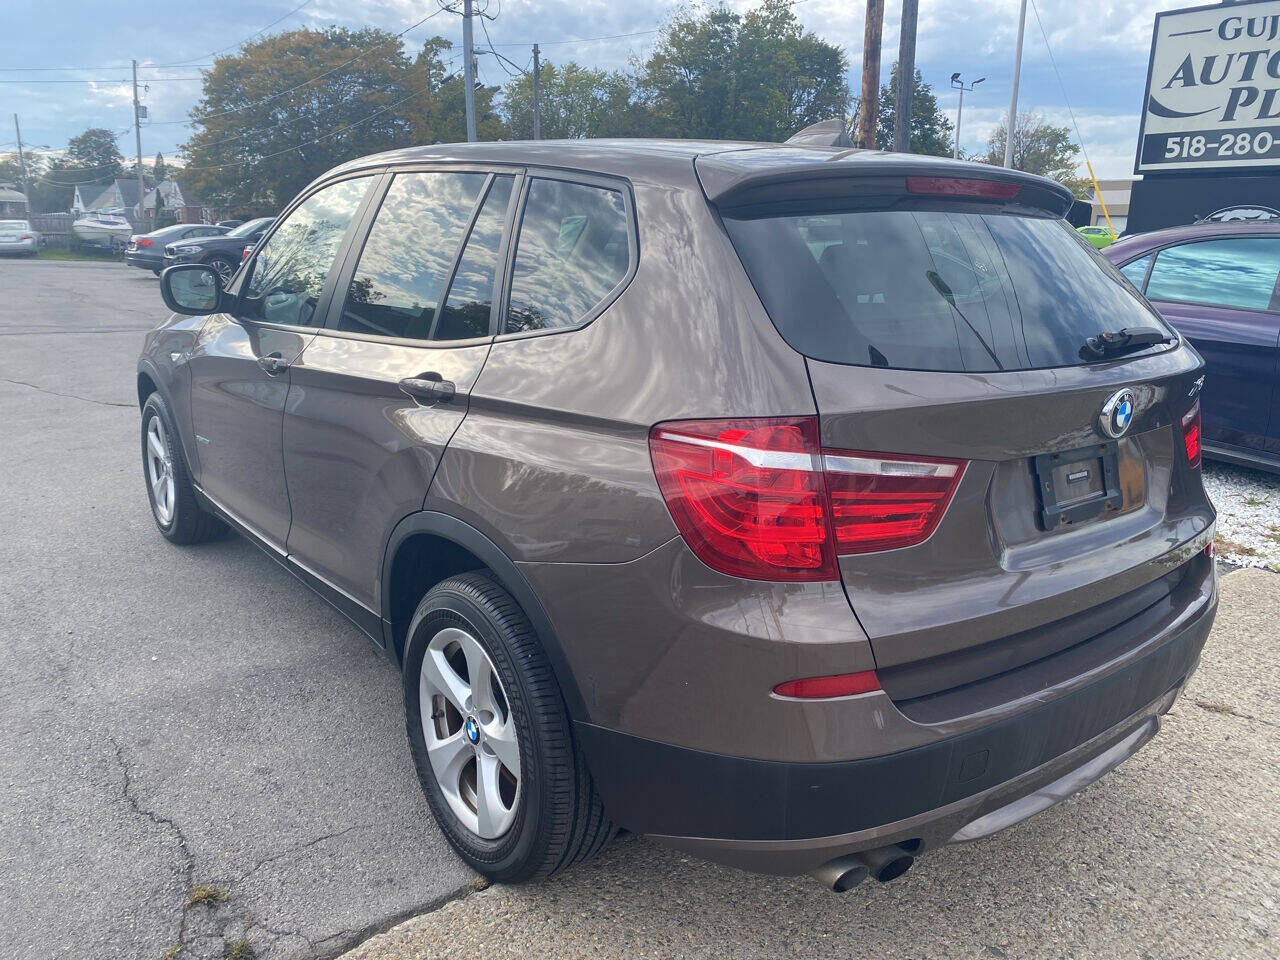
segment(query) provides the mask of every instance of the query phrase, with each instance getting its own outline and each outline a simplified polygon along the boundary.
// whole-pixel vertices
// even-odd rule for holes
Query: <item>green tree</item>
[[[428,39],[415,58],[412,68],[415,96],[406,109],[411,144],[428,144],[466,141],[464,81],[460,73],[447,71],[442,57],[450,48],[450,42],[439,36]],[[474,91],[477,137],[481,141],[502,139],[507,136],[505,125],[495,108],[494,101],[499,88],[477,84]]]
[[[80,180],[90,180],[104,184],[109,183],[123,172],[123,157],[117,147],[115,135],[103,128],[90,128],[83,133],[70,139],[63,157],[54,163],[54,167],[64,172],[60,179],[69,180],[65,173],[74,172]]]
[[[914,83],[911,101],[910,136],[909,153],[939,156],[951,156],[954,140],[954,125],[941,109],[931,86],[923,81],[921,72],[917,69],[914,75]],[[899,66],[896,61],[892,66],[890,82],[881,87],[879,102],[876,147],[882,150],[892,150],[899,80]]]
[[[157,153],[154,163],[152,174],[154,181],[157,185],[165,181],[169,178],[169,174],[162,153]]]
[[[1080,150],[1072,138],[1069,127],[1052,125],[1041,115],[1033,113],[1019,113],[1015,129],[1013,155],[1013,168],[1051,178],[1068,187],[1077,198],[1088,199],[1089,181],[1078,173]],[[1008,122],[1006,117],[989,138],[985,162],[997,165],[1003,165],[1007,135]]]
[[[722,5],[700,11],[686,11],[676,15],[667,25],[638,77],[640,96],[648,106],[655,132],[669,136],[782,141],[804,125],[824,119],[846,115],[850,96],[845,77],[847,62],[840,49],[805,31],[792,11],[792,0],[766,0],[743,16]]]
[[[320,173],[346,160],[412,143],[410,112],[421,107],[413,101],[424,94],[424,84],[395,36],[374,28],[355,30],[332,27],[322,30],[305,29],[272,35],[245,45],[236,55],[217,58],[212,69],[205,72],[202,97],[190,115],[200,129],[183,145],[185,189],[226,209],[247,213],[274,212]]]
[[[583,67],[571,61],[560,67],[548,62],[542,65],[539,82],[539,97],[541,116],[541,136],[545,139],[571,139],[595,137],[642,136],[649,126],[647,110],[637,99],[634,83],[627,74]],[[526,73],[513,78],[503,89],[502,110],[509,136],[515,139],[532,138],[533,99],[532,94],[532,74]]]

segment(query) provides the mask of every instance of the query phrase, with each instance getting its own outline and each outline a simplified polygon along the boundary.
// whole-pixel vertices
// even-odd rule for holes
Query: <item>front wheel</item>
[[[217,256],[210,258],[207,262],[218,274],[222,282],[224,287],[234,274],[237,268],[237,264],[228,258]]]
[[[144,479],[153,516],[161,533],[172,542],[183,545],[206,541],[219,535],[225,528],[221,521],[200,504],[192,487],[171,412],[159,392],[150,394],[143,406],[141,436]]]
[[[604,810],[574,739],[559,687],[529,621],[511,595],[485,573],[473,572],[448,579],[432,588],[421,601],[409,628],[404,665],[404,688],[408,737],[418,775],[434,816],[453,848],[477,872],[496,881],[516,882],[550,874],[597,853],[616,831]]]

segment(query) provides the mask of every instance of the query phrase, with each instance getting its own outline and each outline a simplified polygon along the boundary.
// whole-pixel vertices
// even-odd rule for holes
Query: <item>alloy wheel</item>
[[[218,274],[224,283],[229,280],[236,270],[235,265],[226,260],[218,258],[210,261],[210,264]]]
[[[452,812],[464,826],[485,840],[497,839],[510,828],[519,809],[521,771],[519,741],[508,699],[490,657],[475,637],[457,626],[442,629],[430,640],[420,668],[419,688],[423,730],[432,771]]]
[[[147,474],[151,489],[153,509],[160,523],[167,527],[173,520],[176,502],[176,484],[174,476],[174,467],[164,426],[159,416],[152,416],[147,428],[146,458]]]

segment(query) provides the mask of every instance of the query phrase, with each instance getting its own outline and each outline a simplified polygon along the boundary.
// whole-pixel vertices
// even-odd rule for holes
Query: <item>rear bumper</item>
[[[648,740],[585,723],[577,723],[577,734],[607,809],[620,825],[715,861],[767,873],[801,873],[843,854],[896,842],[918,841],[923,849],[983,836],[1030,816],[1100,777],[1148,741],[1196,665],[1216,611],[1216,588],[1211,581],[1197,608],[1165,636],[1153,639],[1144,654],[1096,681],[1005,719],[912,749],[864,759],[829,763],[792,763],[731,757]]]
[[[129,266],[150,270],[158,270],[163,267],[164,261],[162,257],[141,255],[131,253],[126,255],[125,262]]]
[[[6,241],[0,242],[0,253],[33,253],[37,251],[39,245],[37,240],[30,240],[28,241]]]

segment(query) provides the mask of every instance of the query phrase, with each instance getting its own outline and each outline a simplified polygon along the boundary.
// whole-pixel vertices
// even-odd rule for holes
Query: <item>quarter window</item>
[[[1148,254],[1133,261],[1120,268],[1120,272],[1138,289],[1142,290],[1148,267],[1153,256]]]
[[[487,178],[484,173],[403,173],[395,176],[375,220],[350,285],[338,330],[400,338],[427,339],[457,250]]]
[[[317,304],[337,252],[368,187],[370,177],[343,181],[320,190],[297,207],[265,242],[254,261],[253,272],[243,300],[246,318],[289,325],[309,327],[318,325],[324,319],[316,315]]]
[[[505,330],[511,332],[561,328],[580,323],[625,278],[631,258],[630,235],[624,198],[619,190],[548,179],[531,180],[517,244]]]
[[[1280,273],[1280,239],[1256,237],[1237,237],[1199,241],[1167,248],[1159,252],[1149,278],[1146,293],[1151,300],[1173,300],[1250,309],[1274,309],[1277,278]]]

